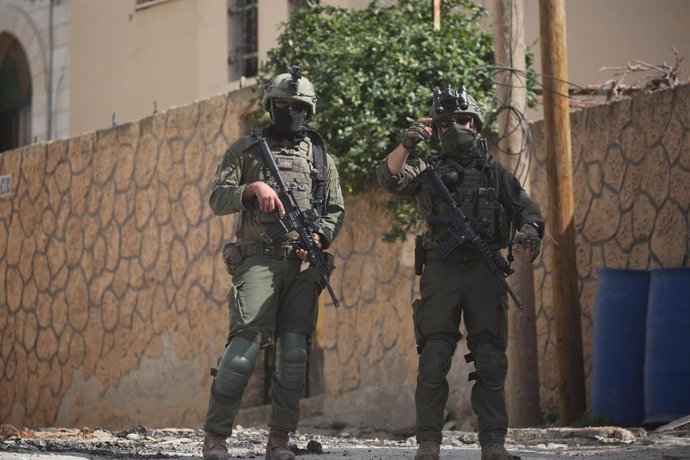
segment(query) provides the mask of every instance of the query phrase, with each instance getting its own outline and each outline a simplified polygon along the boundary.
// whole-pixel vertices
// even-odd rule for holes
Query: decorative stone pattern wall
[[[0,201],[0,420],[33,426],[57,425],[126,426],[143,422],[153,425],[198,425],[205,411],[209,386],[208,368],[214,365],[227,333],[226,292],[230,282],[219,255],[224,239],[233,237],[234,219],[213,217],[207,204],[208,192],[221,153],[239,134],[241,116],[249,111],[249,89],[226,96],[220,96],[133,123],[63,141],[40,144],[0,155],[0,175],[12,175],[12,195]]]
[[[587,381],[591,368],[593,306],[597,280],[597,269],[604,268],[647,269],[688,266],[690,260],[690,86],[686,86],[574,112],[571,116],[575,211],[576,251],[582,312],[582,327]],[[558,407],[558,378],[555,346],[556,342],[549,261],[552,241],[546,235],[543,253],[535,269],[535,285],[542,407],[548,412]],[[531,180],[532,194],[539,202],[545,215],[549,214],[543,123],[538,123],[532,126],[535,151]]]
[[[57,142],[36,145],[0,155],[0,175],[12,175],[11,197],[0,199],[0,422],[32,426],[100,426],[118,428],[136,425],[201,427],[205,413],[210,381],[207,370],[215,364],[227,330],[226,293],[230,283],[219,255],[223,243],[233,237],[234,218],[212,216],[207,204],[209,186],[222,151],[244,130],[244,115],[253,111],[248,88],[118,127]],[[689,88],[685,87],[573,113],[573,143],[578,251],[586,361],[589,368],[593,295],[598,267],[647,268],[688,264],[690,185]],[[347,199],[347,219],[334,248],[337,268],[331,281],[343,307],[334,309],[325,295],[313,350],[322,356],[323,413],[331,420],[393,428],[412,427],[416,358],[410,306],[417,293],[417,279],[413,276],[412,236],[402,243],[388,244],[381,240],[390,218],[382,204],[388,197],[374,190]],[[557,370],[555,365],[553,311],[550,299],[549,241],[535,271],[542,408],[557,407]],[[449,410],[463,429],[472,429],[467,365],[462,360],[462,342],[454,359]],[[548,216],[542,126],[533,125],[536,150],[531,191]],[[261,405],[263,385],[258,371],[243,404]]]

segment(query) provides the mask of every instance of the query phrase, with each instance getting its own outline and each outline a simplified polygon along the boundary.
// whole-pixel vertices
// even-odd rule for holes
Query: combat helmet
[[[284,98],[296,100],[307,104],[309,108],[309,118],[316,113],[316,102],[318,98],[313,85],[306,77],[302,76],[302,69],[298,66],[292,66],[290,72],[276,75],[265,88],[262,100],[262,106],[265,111],[270,112],[270,100],[273,98]]]
[[[483,112],[481,108],[474,98],[467,92],[463,85],[456,91],[449,86],[443,91],[436,89],[434,93],[430,115],[434,124],[439,121],[460,115],[466,115],[470,116],[475,120],[477,127],[477,131],[481,131],[484,123]]]

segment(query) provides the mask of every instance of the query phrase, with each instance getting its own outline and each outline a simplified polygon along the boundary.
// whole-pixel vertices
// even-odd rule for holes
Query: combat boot
[[[226,445],[226,437],[227,436],[211,432],[206,432],[203,443],[202,454],[204,460],[228,460],[229,458],[228,451]]]
[[[440,454],[440,445],[434,441],[421,441],[416,454],[413,460],[439,460]]]
[[[503,444],[494,442],[482,446],[482,451],[481,460],[520,460],[520,457],[514,456],[512,455],[505,449]]]
[[[268,434],[268,443],[267,441],[265,460],[295,460],[295,455],[288,446],[289,432],[273,428],[271,428]]]

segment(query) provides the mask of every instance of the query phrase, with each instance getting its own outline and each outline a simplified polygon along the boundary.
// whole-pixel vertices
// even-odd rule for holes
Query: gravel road
[[[79,429],[50,428],[35,430],[17,428],[10,425],[0,425],[0,459],[27,460],[138,459],[183,459],[200,458],[203,432],[189,429],[148,429],[141,426],[118,432],[87,428]],[[625,429],[614,427],[580,428],[510,429],[507,445],[510,451],[524,460],[569,458],[607,460],[640,459],[675,460],[690,459],[690,424],[661,432],[648,432],[642,429]],[[336,434],[299,433],[291,438],[299,458],[306,460],[313,459],[389,460],[413,458],[417,446],[413,438],[401,440],[355,437],[342,430]],[[263,459],[266,429],[237,427],[229,442],[231,458]],[[475,433],[446,431],[440,459],[478,460],[480,456]]]

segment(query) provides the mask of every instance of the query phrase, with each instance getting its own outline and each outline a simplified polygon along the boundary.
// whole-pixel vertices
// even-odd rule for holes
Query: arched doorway
[[[31,143],[31,115],[32,89],[30,69],[26,55],[20,44],[12,35],[5,33],[0,33],[0,152]]]

